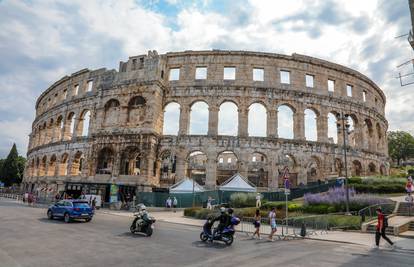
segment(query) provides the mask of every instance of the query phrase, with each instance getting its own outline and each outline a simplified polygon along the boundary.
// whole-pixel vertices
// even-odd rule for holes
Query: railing
[[[358,211],[358,215],[361,216],[361,223],[364,223],[365,221],[369,221],[376,218],[377,214],[376,215],[376,210],[377,208],[381,208],[383,213],[387,215],[391,214],[394,212],[396,204],[396,202],[392,202],[394,203],[384,203],[372,205]]]

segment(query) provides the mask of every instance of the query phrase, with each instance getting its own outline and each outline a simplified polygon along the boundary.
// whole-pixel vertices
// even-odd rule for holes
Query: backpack
[[[383,225],[383,229],[384,228],[388,227],[388,217],[384,215]]]

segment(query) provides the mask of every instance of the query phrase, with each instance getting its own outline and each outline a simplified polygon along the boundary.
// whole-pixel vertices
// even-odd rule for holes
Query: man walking
[[[388,225],[388,220],[382,212],[381,208],[377,208],[376,210],[378,217],[378,222],[376,228],[376,234],[375,239],[376,243],[376,247],[379,248],[379,244],[381,236],[384,240],[386,240],[394,249],[394,243],[386,236],[385,232]]]

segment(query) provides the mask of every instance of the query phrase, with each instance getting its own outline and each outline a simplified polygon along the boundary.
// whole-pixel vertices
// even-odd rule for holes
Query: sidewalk
[[[364,233],[348,231],[330,231],[318,234],[319,231],[314,234],[306,237],[306,239],[324,241],[353,244],[371,247],[374,247],[375,241],[375,235],[370,233]],[[202,227],[204,223],[204,220],[202,220],[185,217],[184,218],[183,211],[177,211],[176,213],[169,211],[158,211],[150,213],[159,221],[187,225],[191,226]],[[402,237],[390,236],[390,239],[395,242],[399,249],[414,251],[414,239],[406,238]],[[121,216],[132,217],[132,212],[122,211],[100,210],[96,212],[99,213]],[[384,240],[381,240],[380,247],[388,247]],[[289,234],[292,234],[292,229],[289,229]],[[269,226],[263,226],[264,228]]]

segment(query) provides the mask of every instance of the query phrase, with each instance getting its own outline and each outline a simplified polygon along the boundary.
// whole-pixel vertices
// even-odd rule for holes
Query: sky
[[[411,27],[408,0],[313,0],[242,0],[204,0],[192,1],[170,0],[101,0],[75,0],[65,1],[43,0],[0,0],[0,158],[7,155],[13,143],[17,144],[19,153],[24,155],[27,151],[28,138],[35,115],[35,103],[38,95],[63,76],[84,68],[95,69],[103,67],[117,69],[119,62],[133,55],[145,54],[149,50],[156,50],[160,53],[171,51],[220,49],[261,51],[285,54],[299,53],[324,59],[356,69],[374,80],[383,90],[387,97],[386,115],[391,130],[405,130],[414,134],[413,110],[414,96],[413,86],[400,87],[397,66],[414,57],[406,38],[394,38],[408,32]],[[409,65],[401,71],[410,72],[413,67]],[[204,112],[199,112],[199,116],[205,116]]]

